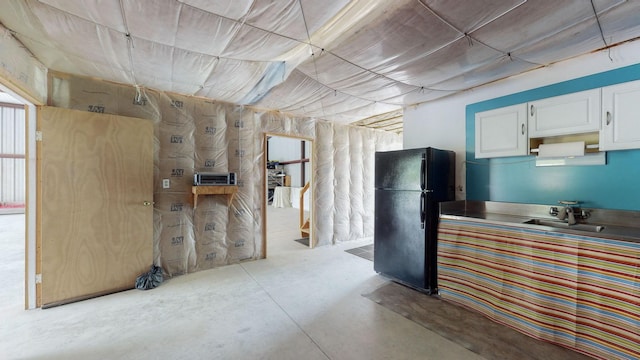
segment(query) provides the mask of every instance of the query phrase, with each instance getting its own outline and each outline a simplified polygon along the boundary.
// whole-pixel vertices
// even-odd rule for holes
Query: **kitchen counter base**
[[[636,341],[640,336],[640,316],[636,310],[640,305],[640,286],[638,282],[640,267],[640,246],[633,242],[554,232],[496,222],[441,218],[438,234],[438,275],[440,294],[443,298],[475,310],[495,321],[506,325],[535,338],[551,342],[597,358],[607,359],[620,358],[640,358],[640,344]]]

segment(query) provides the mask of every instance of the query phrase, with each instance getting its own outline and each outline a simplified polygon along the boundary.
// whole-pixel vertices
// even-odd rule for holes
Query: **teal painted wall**
[[[630,66],[567,81],[468,105],[466,109],[466,170],[467,199],[540,204],[556,204],[558,200],[580,200],[584,207],[629,210],[640,210],[640,150],[607,151],[607,164],[602,166],[571,166],[535,167],[535,157],[531,156],[484,159],[475,159],[475,113],[516,104],[640,79],[640,64]]]

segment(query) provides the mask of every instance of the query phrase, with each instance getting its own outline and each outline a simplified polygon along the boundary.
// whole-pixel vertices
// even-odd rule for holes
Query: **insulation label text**
[[[90,105],[88,107],[88,111],[90,112],[99,113],[103,113],[105,112],[105,108],[104,106]]]
[[[184,236],[175,236],[177,237],[173,237],[171,241],[171,245],[174,246],[183,244],[184,238]]]
[[[136,97],[138,96],[134,97],[133,102],[132,101],[133,105],[135,105],[146,106],[147,102],[147,101],[146,97]]]

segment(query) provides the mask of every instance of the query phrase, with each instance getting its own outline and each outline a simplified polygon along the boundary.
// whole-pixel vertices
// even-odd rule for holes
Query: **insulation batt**
[[[106,113],[151,119],[155,125],[154,174],[154,259],[169,277],[248,260],[260,259],[264,253],[262,233],[263,225],[262,210],[265,205],[264,176],[264,134],[297,136],[312,140],[313,188],[311,209],[314,219],[313,235],[320,246],[370,238],[373,234],[373,160],[375,151],[401,148],[401,138],[396,134],[355,127],[350,127],[310,118],[301,118],[278,112],[262,111],[247,107],[106,82],[63,74],[52,73],[52,106],[88,111],[98,109]],[[194,171],[236,172],[239,190],[229,207],[224,197],[200,197],[197,208],[193,210],[191,189]],[[163,178],[171,179],[171,189],[162,189]]]
[[[325,245],[334,243],[333,223],[334,215],[334,184],[336,176],[334,169],[334,124],[320,121],[316,123],[316,139],[319,139],[314,144],[314,148],[312,161],[315,167],[313,180],[314,184],[313,192],[314,198],[314,211],[321,216],[316,216],[314,221],[317,241],[319,245]]]
[[[347,239],[359,239],[364,238],[364,220],[365,216],[364,203],[364,188],[370,185],[364,183],[363,178],[365,171],[363,160],[364,148],[364,141],[363,133],[357,128],[353,127],[348,130],[349,138],[349,147],[348,152],[350,156],[349,171],[350,176],[349,189],[349,196],[348,200],[350,204],[349,234]]]
[[[34,58],[24,46],[14,38],[10,31],[0,24],[0,61],[2,65],[0,68],[0,76],[5,79],[11,79],[13,83],[23,89],[34,99],[42,104],[46,103],[47,97],[47,69],[41,62]]]
[[[493,0],[471,1],[413,0],[338,0],[208,1],[194,0],[141,2],[137,1],[4,0],[0,20],[0,70],[44,104],[47,99],[47,69],[127,84],[136,84],[168,93],[180,93],[265,109],[275,109],[302,117],[320,118],[338,123],[350,123],[388,112],[401,111],[404,107],[439,99],[535,69],[638,39],[640,2],[619,0],[569,0],[559,1]]]
[[[333,217],[334,242],[343,242],[349,240],[349,235],[350,217],[351,213],[350,208],[350,201],[351,178],[350,167],[351,157],[349,153],[349,131],[345,131],[339,127],[334,128],[334,147],[333,151],[334,161],[333,171],[335,176],[333,194],[334,198]]]

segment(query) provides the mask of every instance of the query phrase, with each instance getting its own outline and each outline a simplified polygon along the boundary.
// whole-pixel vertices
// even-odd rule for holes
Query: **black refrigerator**
[[[455,152],[429,148],[381,152],[376,152],[375,161],[375,218],[374,241],[374,270],[396,281],[430,294],[437,294],[437,228],[439,212],[439,202],[455,200]]]

